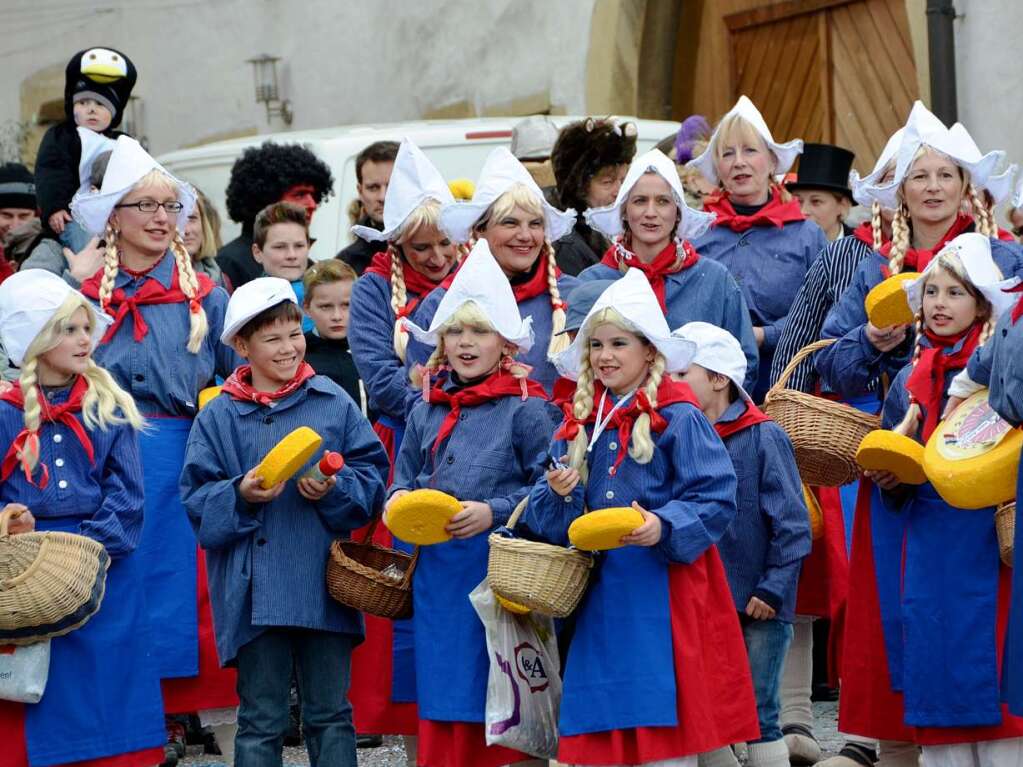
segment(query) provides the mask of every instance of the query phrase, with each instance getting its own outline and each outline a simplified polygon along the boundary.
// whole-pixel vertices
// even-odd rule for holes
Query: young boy
[[[787,767],[790,758],[779,725],[780,685],[786,650],[792,638],[795,600],[801,561],[811,550],[810,526],[792,446],[785,432],[754,405],[742,386],[746,372],[746,358],[738,341],[729,332],[705,322],[689,322],[673,333],[697,344],[697,354],[682,378],[690,386],[701,403],[701,409],[721,436],[732,460],[738,480],[737,497],[738,514],[718,544],[743,629],[756,696],[761,739],[749,745],[749,767]],[[701,756],[701,767],[719,767],[738,764],[728,748]]]
[[[236,289],[229,303],[221,338],[250,362],[237,368],[224,384],[223,393],[202,410],[191,428],[181,482],[182,497],[200,545],[205,549],[217,644],[222,664],[237,666],[240,703],[235,751],[237,764],[281,764],[282,739],[288,724],[289,690],[293,667],[298,680],[307,747],[313,760],[322,764],[355,765],[355,737],[347,693],[352,647],[363,639],[363,624],[359,613],[334,602],[327,593],[323,577],[331,541],[365,524],[382,502],[389,461],[379,441],[351,398],[329,379],[316,375],[304,359],[305,341],[301,331],[301,311],[291,286],[279,278],[259,278]],[[292,478],[264,490],[255,468],[274,445],[299,426],[312,427],[323,439],[322,449],[308,463],[317,462],[325,449],[340,452],[345,460],[340,472],[324,482],[302,477],[305,467]]]
[[[76,128],[81,127],[114,138],[122,134],[115,129],[121,122],[137,77],[135,66],[122,52],[110,48],[96,47],[75,53],[65,69],[65,120],[51,127],[44,136],[40,145],[35,170],[37,193],[44,229],[77,254],[89,240],[84,231],[73,222],[69,210],[70,201],[80,186],[79,166],[82,150],[81,140]]]
[[[263,276],[282,278],[290,283],[299,302],[304,303],[304,291],[303,278],[309,263],[310,238],[308,220],[305,210],[297,204],[285,202],[277,202],[263,208],[256,217],[254,223],[252,253],[254,260],[263,267]],[[302,331],[307,332],[313,330],[314,324],[310,318],[302,318]]]
[[[305,334],[306,348],[306,361],[320,374],[328,377],[344,389],[366,414],[366,398],[365,391],[352,357],[348,341],[349,310],[352,288],[357,276],[353,268],[343,261],[332,259],[316,263],[308,268],[303,278],[303,310],[316,327]]]

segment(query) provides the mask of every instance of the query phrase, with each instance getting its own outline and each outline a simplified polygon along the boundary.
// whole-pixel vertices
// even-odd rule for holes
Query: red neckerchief
[[[526,281],[515,283],[509,280],[516,302],[519,303],[542,294],[548,293],[549,289],[548,278],[548,260],[552,255],[543,248],[532,275]],[[450,287],[457,272],[456,268],[441,282],[440,287],[446,290]],[[556,265],[555,270],[556,277],[560,277],[562,273]],[[458,268],[467,263],[469,259],[467,258],[462,260]],[[563,303],[558,308],[565,308]]]
[[[738,233],[743,232],[755,226],[763,227],[772,226],[780,228],[787,223],[805,220],[798,200],[794,198],[787,202],[782,201],[780,189],[774,188],[768,201],[762,208],[752,215],[741,215],[736,212],[730,200],[727,191],[712,195],[704,200],[703,207],[704,211],[717,213],[717,219],[712,223],[714,227],[725,226]]]
[[[851,236],[854,237],[865,244],[873,250],[874,246],[873,229],[871,221],[867,221],[862,223],[854,229]]]
[[[1014,243],[1014,245],[1017,241],[1014,235],[1009,231],[999,227],[997,230],[997,239],[1000,241]]]
[[[768,416],[761,411],[757,406],[752,403],[747,402],[747,406],[745,410],[739,417],[732,421],[728,422],[723,422],[719,421],[714,424],[714,427],[720,437],[724,439],[734,434],[760,423],[771,420]]]
[[[626,407],[615,410],[608,424],[617,428],[619,447],[617,456],[610,473],[615,474],[618,468],[625,458],[635,421],[643,413],[650,415],[651,433],[661,433],[667,426],[667,421],[660,415],[659,410],[668,405],[685,402],[700,408],[698,400],[688,385],[665,376],[657,390],[657,407],[653,407],[642,388],[638,390]],[[555,435],[555,439],[570,441],[576,437],[580,429],[596,421],[596,408],[592,408],[590,414],[584,419],[577,419],[568,412]],[[598,381],[594,381],[594,403],[598,402],[604,394],[606,388]]]
[[[1011,321],[1013,325],[1023,316],[1023,295],[1021,295],[1011,313]],[[1003,291],[1007,293],[1023,293],[1023,283],[1011,288]]]
[[[95,461],[93,445],[83,425],[73,414],[82,411],[82,404],[88,388],[88,382],[83,376],[79,376],[71,388],[67,401],[57,406],[50,405],[44,394],[40,391],[41,420],[45,422],[65,424],[75,434],[86,453],[91,464]],[[0,480],[6,481],[20,460],[20,455],[29,440],[35,441],[38,453],[38,434],[33,434],[24,428],[16,437],[7,451],[0,468]],[[9,403],[20,409],[24,410],[24,399],[20,384],[16,382],[10,389],[0,395],[0,399]],[[46,489],[49,478],[48,466],[40,462],[41,475],[40,482],[36,483],[29,471],[25,468],[25,475],[28,482],[40,489]]]
[[[925,443],[938,424],[941,412],[941,400],[944,392],[945,374],[948,370],[964,368],[973,352],[979,344],[979,338],[984,326],[984,322],[976,322],[961,333],[951,336],[939,336],[925,328],[923,332],[932,345],[928,348],[921,347],[919,356],[908,378],[906,385],[911,401],[919,404],[925,411],[926,416],[923,426],[922,436]],[[944,353],[963,340],[962,346],[959,351],[949,354]]]
[[[257,391],[252,385],[252,371],[250,365],[242,365],[235,369],[222,386],[222,391],[241,401],[251,401],[265,406],[294,392],[307,380],[316,374],[311,365],[303,361],[299,366],[293,378],[281,388],[273,392]]]
[[[181,290],[177,265],[173,265],[171,280],[171,288],[166,288],[155,278],[147,279],[133,296],[127,296],[122,288],[114,289],[108,301],[102,308],[115,319],[100,342],[105,344],[113,337],[126,317],[131,314],[134,328],[133,335],[135,341],[139,342],[147,335],[149,328],[139,309],[141,305],[179,303],[189,302],[190,310],[193,314],[201,310],[201,301],[214,289],[214,284],[206,274],[196,273],[198,288],[196,297],[191,299]],[[81,284],[80,291],[88,297],[97,300],[104,270],[102,268]]]
[[[974,222],[973,218],[960,212],[950,227],[935,246],[930,249],[907,249],[903,262],[903,271],[909,271],[922,272],[938,252],[950,241],[960,234],[973,230]],[[888,241],[884,244],[879,252],[880,256],[887,262],[890,257],[892,242]],[[891,276],[887,264],[882,267],[882,273],[885,278]]]
[[[409,296],[404,307],[398,313],[396,319],[410,316],[420,300],[440,284],[440,281],[434,282],[421,273],[417,271],[403,258],[402,263],[402,270],[403,278],[407,292],[414,295]],[[392,273],[391,254],[385,251],[374,255],[364,273],[372,273],[382,277],[390,284]]]
[[[649,263],[644,263],[619,240],[605,252],[601,263],[616,270],[621,270],[622,266],[639,269],[646,275],[663,311],[666,311],[665,286],[665,276],[686,270],[698,262],[699,256],[689,241],[682,241],[683,253],[682,258],[678,258],[676,242],[672,241]]]
[[[429,403],[447,405],[450,409],[441,424],[432,447],[432,453],[435,455],[443,441],[450,436],[458,421],[462,406],[473,407],[489,401],[511,396],[520,396],[524,402],[529,396],[547,399],[547,394],[541,384],[528,379],[515,377],[503,370],[499,370],[480,383],[460,389],[452,393],[445,391],[440,384],[436,384],[429,392]]]

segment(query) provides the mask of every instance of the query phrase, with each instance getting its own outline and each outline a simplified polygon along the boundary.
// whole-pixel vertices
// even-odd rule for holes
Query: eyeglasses
[[[182,202],[175,200],[161,203],[151,200],[145,200],[133,203],[118,204],[113,207],[118,208],[135,208],[142,213],[149,214],[156,213],[161,206],[168,214],[176,214],[182,211],[184,206]]]

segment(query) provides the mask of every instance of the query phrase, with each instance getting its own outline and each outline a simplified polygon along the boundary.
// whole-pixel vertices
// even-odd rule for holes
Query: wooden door
[[[915,66],[904,3],[897,0],[790,0],[727,15],[724,20],[729,32],[730,70],[733,98],[745,93],[759,107],[778,142],[798,137],[808,141],[834,143],[856,152],[855,166],[863,172],[871,168],[889,136],[902,125],[917,95]]]

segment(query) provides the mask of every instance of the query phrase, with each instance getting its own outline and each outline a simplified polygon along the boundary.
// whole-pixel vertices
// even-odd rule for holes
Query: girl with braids
[[[147,508],[138,554],[144,571],[149,617],[153,628],[152,651],[164,682],[165,708],[169,715],[235,706],[234,671],[220,671],[213,638],[204,562],[180,500],[178,482],[198,394],[216,375],[229,376],[238,357],[218,341],[229,297],[203,274],[196,274],[181,235],[194,204],[192,188],[170,175],[130,137],[119,137],[98,189],[78,194],[72,202],[72,212],[89,233],[103,234],[107,245],[103,269],[82,284],[81,290],[113,320],[96,351],[96,359],[133,398],[138,409],[150,419],[151,428],[139,438]]]
[[[571,405],[548,451],[569,466],[551,469],[534,484],[523,520],[534,533],[556,544],[567,545],[569,524],[586,511],[631,505],[645,522],[605,555],[576,614],[576,630],[567,653],[559,725],[559,762],[572,765],[655,765],[667,767],[697,767],[697,754],[758,738],[757,712],[742,633],[722,563],[715,546],[736,515],[736,475],[727,451],[703,413],[690,387],[668,375],[686,368],[696,349],[691,341],[672,337],[652,287],[640,270],[631,269],[595,302],[572,346],[557,359],[560,370],[577,383]]]
[[[564,331],[566,305],[564,298],[577,283],[576,278],[561,274],[555,260],[552,244],[570,232],[576,221],[574,210],[560,211],[550,205],[528,171],[505,147],[498,147],[487,157],[471,202],[453,202],[443,205],[440,216],[440,229],[456,242],[485,239],[511,287],[523,317],[531,318],[536,342],[530,351],[523,353],[522,361],[533,369],[532,376],[550,393],[558,376],[549,358],[564,349],[569,343]],[[421,327],[429,324],[450,283],[450,277],[420,303],[411,317]],[[430,351],[413,340],[408,347],[408,361],[411,368],[426,361]]]
[[[867,471],[853,544],[854,565],[861,566],[851,587],[843,659],[841,728],[860,733],[915,743],[923,747],[923,766],[936,767],[947,765],[1011,765],[1023,761],[1023,718],[1011,714],[1003,703],[1001,663],[1011,589],[1009,569],[1000,562],[992,510],[966,511],[947,504],[929,483],[917,486],[900,485],[894,474]],[[925,444],[941,418],[953,376],[963,369],[974,350],[989,339],[1000,315],[1014,302],[1004,289],[1018,280],[1004,280],[992,256],[993,241],[978,232],[959,235],[940,250],[906,291],[917,319],[911,362],[895,377],[884,404],[883,426]],[[898,762],[885,762],[882,742],[882,764],[916,765],[915,753]]]
[[[799,202],[774,180],[785,175],[803,149],[802,139],[777,144],[759,110],[743,95],[718,124],[705,151],[686,165],[699,169],[710,182],[721,187],[720,193],[705,200],[703,210],[718,214],[710,231],[692,243],[703,256],[721,262],[739,283],[746,299],[759,351],[759,368],[755,388],[750,389],[755,401],[760,402],[769,387],[771,363],[795,297],[809,269],[829,241],[822,230],[802,214]]]
[[[51,640],[49,675],[44,697],[36,704],[0,702],[0,738],[6,767],[87,763],[92,767],[147,767],[162,761],[165,736],[156,658],[152,654],[152,632],[145,609],[143,559],[136,551],[143,528],[143,485],[137,434],[144,422],[131,397],[91,358],[93,350],[109,323],[86,298],[50,272],[36,269],[18,272],[0,286],[0,336],[12,362],[21,367],[20,381],[0,396],[0,440],[7,446],[0,474],[0,503],[21,511],[10,531],[63,531],[83,535],[101,543],[110,559],[101,608],[82,628]]]
[[[483,628],[467,596],[487,576],[488,532],[506,523],[514,507],[542,474],[545,451],[559,414],[540,384],[527,378],[530,368],[513,357],[518,352],[528,352],[533,342],[530,318],[521,318],[512,289],[484,239],[479,241],[445,293],[427,331],[409,322],[408,326],[419,342],[434,347],[424,371],[423,398],[411,410],[397,459],[388,504],[411,490],[425,487],[444,491],[461,500],[463,510],[452,517],[447,529],[454,540],[420,548],[413,589],[416,697],[419,712],[418,763],[435,767],[493,767],[525,761],[529,756],[500,746],[487,747],[483,723],[489,664]]]
[[[869,323],[863,301],[870,290],[889,276],[906,271],[923,271],[937,252],[950,240],[961,233],[976,231],[992,239],[992,256],[1004,275],[1023,274],[1023,250],[1016,244],[997,241],[998,232],[982,192],[996,177],[991,174],[1004,153],[994,151],[982,157],[961,128],[950,131],[918,101],[909,116],[896,157],[896,171],[890,183],[869,186],[867,193],[883,207],[894,210],[891,242],[861,261],[847,290],[829,313],[820,334],[838,341],[815,356],[815,366],[825,386],[843,396],[860,396],[882,373],[892,379],[908,361],[913,341],[910,327],[904,326],[878,328]],[[975,213],[971,216],[961,212],[967,202]]]
[[[587,210],[585,216],[590,226],[614,240],[600,263],[586,269],[580,276],[581,281],[618,279],[630,268],[639,269],[647,276],[671,327],[679,327],[691,321],[705,321],[727,330],[739,339],[747,359],[746,385],[751,388],[757,377],[758,353],[746,302],[740,289],[725,267],[712,260],[700,258],[690,241],[705,232],[714,216],[690,209],[685,202],[685,194],[674,163],[658,149],[634,159],[612,205]]]
[[[374,429],[386,448],[392,466],[404,434],[406,411],[416,397],[405,368],[408,333],[402,323],[426,296],[445,279],[457,263],[459,249],[438,227],[441,204],[453,202],[453,196],[441,175],[417,146],[406,139],[399,147],[385,197],[383,232],[367,226],[353,226],[353,232],[365,242],[381,243],[382,253],[378,251],[352,289],[348,338],[356,366],[365,385],[370,408],[378,414]],[[412,630],[412,621],[392,621],[366,615],[366,642],[354,652],[351,694],[358,733],[388,733],[414,737],[417,731]],[[387,547],[395,544],[385,526],[376,527],[376,542]],[[414,745],[405,741],[410,764],[415,762]]]

